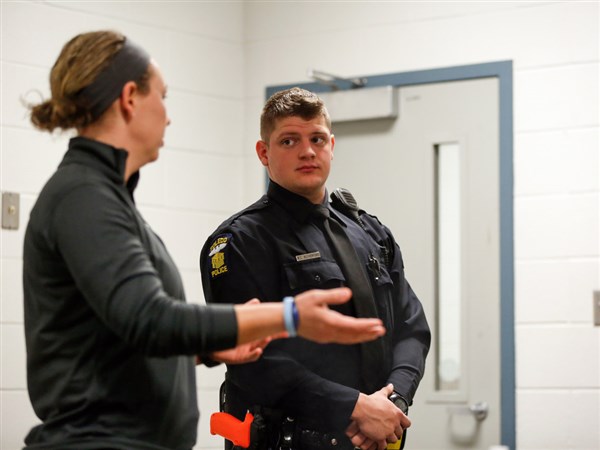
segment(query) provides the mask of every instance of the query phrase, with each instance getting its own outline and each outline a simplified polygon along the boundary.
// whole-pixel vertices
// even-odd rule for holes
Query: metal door
[[[414,424],[408,432],[407,443],[414,450],[486,449],[501,442],[500,288],[499,89],[497,77],[398,87],[399,117],[395,119],[369,120],[334,124],[333,130],[336,140],[333,165],[327,188],[346,187],[353,193],[362,208],[377,215],[393,232],[403,252],[407,277],[425,307],[433,334],[433,341],[425,375],[409,414]]]

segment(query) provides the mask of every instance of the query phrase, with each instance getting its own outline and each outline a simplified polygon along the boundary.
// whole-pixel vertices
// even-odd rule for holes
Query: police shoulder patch
[[[232,239],[232,235],[230,233],[218,235],[210,246],[208,257],[211,263],[211,278],[215,278],[228,272],[228,268],[225,249]]]

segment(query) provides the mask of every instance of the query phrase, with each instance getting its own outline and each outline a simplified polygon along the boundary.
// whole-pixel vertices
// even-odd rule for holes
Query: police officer
[[[261,117],[261,138],[256,145],[257,156],[268,172],[270,180],[267,194],[252,205],[223,222],[205,243],[199,258],[206,300],[211,303],[244,302],[251,298],[280,299],[313,288],[352,287],[354,297],[351,303],[334,307],[339,313],[355,316],[372,315],[381,318],[387,329],[386,335],[373,343],[348,346],[334,344],[318,345],[298,337],[272,342],[258,362],[228,367],[223,408],[241,420],[248,409],[260,418],[253,435],[254,447],[310,450],[319,448],[352,449],[382,449],[401,438],[410,421],[406,415],[422,376],[430,342],[430,331],[420,302],[404,277],[402,254],[390,231],[374,217],[359,209],[350,194],[342,191],[330,203],[325,185],[329,175],[335,142],[327,109],[319,97],[303,89],[294,88],[274,94],[265,104]],[[331,231],[338,228],[351,246],[349,251],[341,251]],[[358,272],[351,273],[349,258],[358,261]]]

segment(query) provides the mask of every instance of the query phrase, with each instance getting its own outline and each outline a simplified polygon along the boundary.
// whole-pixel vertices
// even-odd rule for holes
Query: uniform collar
[[[308,221],[309,217],[313,212],[315,208],[315,205],[303,196],[296,194],[284,188],[273,181],[269,179],[269,184],[267,192],[267,197],[282,207],[299,222],[304,223]],[[331,213],[331,217],[333,217],[344,226],[346,226],[344,222],[339,217],[331,206],[328,197],[328,193],[326,189],[323,202],[321,204],[329,209]]]

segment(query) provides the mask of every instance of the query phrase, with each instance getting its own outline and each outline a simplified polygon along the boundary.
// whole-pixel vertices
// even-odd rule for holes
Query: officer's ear
[[[256,152],[259,159],[263,165],[263,166],[268,167],[268,157],[267,155],[268,147],[267,143],[261,140],[259,140],[256,144]]]
[[[331,160],[333,160],[333,154],[335,143],[335,138],[333,134],[331,136]]]

